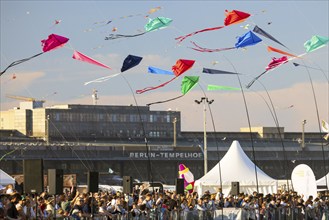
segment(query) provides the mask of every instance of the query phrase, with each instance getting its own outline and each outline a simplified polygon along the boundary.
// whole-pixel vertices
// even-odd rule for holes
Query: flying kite
[[[208,91],[223,90],[242,90],[239,88],[226,86],[212,85],[208,85],[207,88]]]
[[[172,67],[173,72],[175,76],[175,77],[168,81],[157,86],[153,87],[147,87],[143,89],[139,90],[136,90],[136,93],[139,94],[162,87],[166,85],[177,78],[178,77],[185,72],[191,68],[195,62],[195,60],[190,60],[181,59],[177,60],[175,65],[173,66]]]
[[[172,20],[172,19],[164,17],[157,17],[153,19],[150,19],[148,23],[144,26],[144,32],[132,35],[115,34],[111,34],[107,37],[105,37],[105,40],[111,40],[115,39],[122,38],[134,37],[142,35],[147,33],[153,31],[167,27],[171,24]]]
[[[205,68],[204,67],[202,72],[204,73],[213,74],[238,74],[238,73],[226,71],[213,69]]]
[[[240,23],[246,20],[250,15],[248,13],[236,10],[229,11],[225,10],[225,14],[224,25],[226,26],[221,26],[209,28],[207,28],[193,32],[189,34],[175,38],[176,41],[177,39],[179,44],[180,43],[186,39],[188,37],[195,35],[199,33],[216,30],[218,30],[230,25]]]
[[[304,47],[306,48],[306,52],[311,52],[323,47],[329,42],[329,38],[327,37],[320,36],[318,35],[313,35],[312,38],[304,43]]]
[[[256,25],[253,30],[253,32],[254,32],[263,36],[279,44],[288,49],[286,46],[276,39],[271,35],[270,34],[266,32],[262,29]]]
[[[148,71],[149,73],[158,74],[173,75],[175,74],[171,71],[164,70],[154,67],[150,66],[148,67]]]
[[[184,76],[184,77],[181,84],[181,89],[182,95],[178,96],[177,97],[162,101],[152,102],[154,103],[148,103],[147,106],[149,106],[155,104],[159,104],[164,103],[175,100],[184,96],[185,95],[196,86],[199,80],[199,76]]]
[[[305,67],[311,69],[318,70],[322,71],[322,69],[316,68],[310,66],[304,65],[297,63],[293,62],[293,65],[296,67],[300,66]]]
[[[0,73],[0,77],[3,73],[5,73],[7,69],[16,65],[18,65],[31,59],[43,54],[44,53],[61,47],[65,45],[64,44],[68,42],[70,40],[67,38],[59,35],[53,34],[52,34],[48,36],[48,39],[45,39],[41,41],[42,45],[42,48],[43,52],[39,53],[28,58],[23,59],[12,62],[9,66]]]
[[[273,52],[280,53],[280,54],[289,56],[293,57],[298,58],[298,56],[294,55],[278,49],[270,46],[268,46],[267,49],[269,52]]]
[[[143,58],[138,56],[130,55],[128,55],[125,59],[122,66],[121,71],[122,72],[118,73],[112,75],[99,78],[85,83],[83,84],[86,85],[92,83],[99,82],[103,82],[108,80],[112,78],[121,74],[121,73],[126,71],[136,66],[140,63]]]
[[[195,181],[194,180],[194,176],[192,172],[183,164],[179,164],[179,178],[185,179],[184,180],[184,190],[190,192],[188,193],[192,193],[193,191]]]
[[[191,49],[201,52],[217,52],[234,49],[237,48],[243,48],[245,47],[254,45],[262,41],[262,39],[261,39],[251,31],[249,31],[243,35],[239,37],[237,42],[235,45],[235,47],[225,48],[211,49],[203,48],[197,45],[196,43],[192,42],[196,47]]]
[[[287,56],[284,56],[280,58],[272,58],[272,60],[268,65],[266,68],[266,70],[262,73],[256,77],[248,84],[246,88],[250,88],[253,83],[257,80],[263,75],[269,71],[279,66],[288,62],[288,60]]]
[[[95,65],[106,68],[111,69],[111,68],[87,56],[75,50],[73,54],[72,58],[78,60],[89,63]]]

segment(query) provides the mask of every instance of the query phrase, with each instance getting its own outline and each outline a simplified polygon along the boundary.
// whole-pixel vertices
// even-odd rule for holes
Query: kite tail
[[[254,82],[260,78],[261,76],[267,72],[267,70],[265,71],[258,76],[253,79],[246,87],[248,89],[252,86]]]
[[[8,70],[9,68],[19,64],[27,61],[40,55],[44,53],[45,52],[41,52],[41,53],[35,55],[28,58],[23,59],[12,62],[9,66],[0,73],[0,76]]]
[[[201,47],[194,42],[192,40],[191,42],[195,47],[196,48],[190,47],[188,48],[190,48],[197,51],[202,52],[219,52],[227,50],[235,49],[235,47],[227,48],[226,48],[210,49]]]
[[[143,89],[139,90],[136,90],[136,94],[141,94],[147,91],[153,90],[159,88],[160,88],[166,85],[177,78],[177,76],[168,81],[157,86],[153,87],[147,87]]]
[[[177,42],[180,43],[186,39],[186,38],[194,35],[200,33],[208,31],[217,30],[222,28],[225,26],[217,26],[219,27],[208,28],[193,32],[184,36],[181,36],[174,39],[179,41]]]
[[[175,100],[184,96],[186,94],[182,94],[184,95],[181,95],[177,97],[166,100],[156,102],[145,104],[148,106],[155,104],[159,104],[169,102]]]
[[[105,37],[105,40],[112,40],[120,38],[126,38],[139,36],[144,34],[148,32],[144,32],[142,33],[137,34],[133,35],[129,35],[117,34],[110,34],[109,36]]]
[[[118,74],[114,74],[112,75],[99,78],[96,79],[91,81],[85,82],[84,85],[87,85],[91,83],[102,82],[106,81],[112,78],[121,74],[122,73],[116,73]]]

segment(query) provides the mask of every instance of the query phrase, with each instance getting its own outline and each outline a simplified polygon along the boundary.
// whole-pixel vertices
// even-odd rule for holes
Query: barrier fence
[[[329,220],[329,213],[327,207],[323,208],[316,208],[308,209],[284,207],[278,208],[261,210],[255,209],[233,208],[226,208],[218,210],[212,211],[207,211],[195,210],[191,211],[181,210],[174,210],[170,211],[166,210],[152,210],[139,213],[134,215],[132,212],[121,214],[114,214],[110,216],[105,216],[98,214],[93,217],[80,217],[76,216],[64,217],[58,217],[55,219],[61,219],[68,220],[79,219],[84,220],[82,219],[105,220],[110,220],[108,219],[117,220],[247,220],[251,219],[260,220]]]

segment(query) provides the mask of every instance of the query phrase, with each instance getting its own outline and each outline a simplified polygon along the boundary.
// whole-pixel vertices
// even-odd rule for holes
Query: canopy
[[[195,185],[194,190],[198,192],[199,195],[203,195],[202,194],[209,189],[210,193],[215,193],[220,185],[220,172],[221,170],[222,184],[222,191],[224,194],[226,196],[230,194],[232,182],[239,182],[240,192],[251,194],[255,191],[257,191],[256,178],[255,171],[255,167],[254,163],[250,160],[241,147],[238,141],[234,140],[229,149],[223,158],[205,175],[201,178],[195,181]],[[267,194],[277,192],[277,181],[266,174],[260,169],[256,166],[257,173],[259,193]]]
[[[324,176],[316,181],[316,184],[318,188],[318,190],[322,190],[322,189],[326,190],[327,186],[327,183],[329,186],[329,172],[328,174]]]
[[[4,185],[3,186],[10,184],[15,184],[15,179],[8,174],[2,170],[0,168],[0,185]]]

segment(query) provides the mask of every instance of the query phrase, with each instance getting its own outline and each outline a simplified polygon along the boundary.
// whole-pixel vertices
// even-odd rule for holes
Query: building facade
[[[1,112],[0,159],[0,167],[10,175],[23,174],[23,159],[43,159],[45,173],[50,169],[63,169],[65,174],[76,174],[78,184],[85,184],[87,171],[96,171],[103,175],[99,177],[102,184],[106,184],[108,180],[109,170],[113,170],[119,176],[131,176],[142,181],[159,181],[169,184],[174,184],[178,174],[178,167],[180,163],[185,164],[193,173],[196,180],[204,175],[204,155],[202,151],[204,146],[204,132],[185,132],[180,130],[180,112],[164,111],[152,111],[147,107],[125,106],[71,105],[58,105],[48,108],[42,108],[14,109]],[[323,134],[317,133],[285,132],[283,127],[278,128],[266,127],[256,127],[249,129],[241,128],[240,132],[207,132],[208,164],[208,170],[215,166],[225,154],[233,141],[238,140],[241,146],[249,158],[262,170],[275,179],[289,179],[293,168],[299,164],[308,164],[313,170],[318,180],[329,171],[329,158],[328,143],[322,138]],[[26,133],[25,137],[17,135],[18,131],[22,134]]]
[[[115,106],[93,105],[57,105],[45,108],[38,106],[36,109],[32,103],[29,107],[21,108],[17,108],[6,111],[1,111],[0,116],[0,129],[15,129],[28,137],[41,138],[49,140],[68,140],[78,141],[92,138],[104,140],[114,138],[128,138],[143,137],[166,138],[173,137],[174,132],[180,133],[180,112],[176,111],[151,111],[148,106]]]

